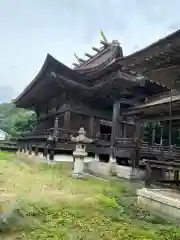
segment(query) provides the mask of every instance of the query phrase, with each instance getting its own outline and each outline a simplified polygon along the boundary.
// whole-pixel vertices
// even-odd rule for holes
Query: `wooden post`
[[[119,126],[120,110],[120,103],[121,102],[117,101],[113,104],[113,109],[112,124],[111,140],[112,154],[111,152],[112,156],[112,160],[113,159],[115,158],[114,153],[114,146],[117,135],[117,131]]]
[[[31,156],[32,152],[32,146],[33,145],[29,144],[29,152],[28,152]]]
[[[89,131],[89,136],[93,137],[94,135],[94,116],[90,116],[92,117],[89,117],[89,128],[88,131],[89,129],[88,133]]]
[[[71,113],[68,109],[66,112],[65,110],[64,117],[64,129],[69,129],[70,127],[70,113]]]
[[[58,137],[58,117],[56,117],[54,123],[54,127],[53,136],[54,138]]]
[[[142,131],[142,127],[140,121],[139,123],[137,119],[136,121],[135,126],[136,127],[135,132],[135,138],[140,138],[141,136]]]
[[[160,129],[160,144],[162,147],[163,143],[163,126],[161,124]]]
[[[52,162],[54,159],[54,149],[51,149],[50,152],[49,158]]]
[[[135,133],[135,138],[137,139],[135,153],[133,157],[131,162],[132,164],[132,168],[136,168],[139,164],[139,152],[141,137],[142,131],[142,127],[140,121],[139,123],[137,118],[136,120],[135,125],[136,126]]]
[[[171,120],[172,116],[172,96],[171,94],[169,109],[169,114],[170,118],[169,123],[169,146],[171,146],[172,142],[172,118]]]
[[[26,153],[26,144],[23,144],[23,152]]]
[[[19,152],[22,152],[23,150],[22,144],[19,144]]]
[[[179,170],[175,170],[174,173],[174,179],[176,186],[179,186]]]
[[[39,151],[38,147],[35,147],[35,151],[33,152],[35,152],[35,156],[38,156],[38,151]]]
[[[155,141],[156,127],[157,126],[153,123],[152,136],[152,145],[154,145]]]
[[[46,160],[47,159],[48,153],[48,145],[49,144],[45,143],[43,154],[43,156]]]
[[[127,119],[126,121],[123,128],[123,137],[126,138],[127,136],[127,126],[128,128]]]
[[[145,165],[145,187],[148,187],[146,188],[150,187],[152,180],[152,170],[149,164],[149,163],[146,162]]]

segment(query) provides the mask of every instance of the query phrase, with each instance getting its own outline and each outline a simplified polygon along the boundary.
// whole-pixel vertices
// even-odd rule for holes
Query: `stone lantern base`
[[[88,156],[87,155],[87,153],[83,151],[74,151],[73,154],[75,160],[74,163],[74,167],[72,176],[75,178],[80,179],[82,179],[84,176],[83,169],[84,171],[84,157]]]

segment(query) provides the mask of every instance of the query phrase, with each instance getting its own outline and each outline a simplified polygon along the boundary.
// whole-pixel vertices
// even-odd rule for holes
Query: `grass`
[[[0,188],[1,210],[2,214],[0,220],[0,239],[11,240],[16,239],[37,240],[52,239],[75,240],[79,239],[92,240],[100,239],[109,240],[115,239],[124,240],[136,239],[143,240],[147,239],[164,240],[176,240],[180,239],[180,231],[178,227],[158,217],[143,212],[135,207],[135,185],[123,182],[109,182],[96,179],[80,180],[76,180],[71,177],[71,169],[68,164],[58,165],[52,165],[38,164],[35,160],[26,158],[22,164],[13,160],[17,157],[12,154],[0,152]]]

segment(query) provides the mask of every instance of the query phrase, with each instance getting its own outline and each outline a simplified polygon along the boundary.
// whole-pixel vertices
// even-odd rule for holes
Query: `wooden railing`
[[[171,155],[180,158],[180,147],[175,146],[163,146],[159,144],[157,144],[149,145],[148,142],[144,142],[139,140],[135,138],[130,138],[118,137],[120,138],[116,138],[114,145],[115,148],[122,149],[124,148],[134,150],[132,149],[139,151],[140,155],[148,157],[148,155],[161,156],[166,156],[166,158]],[[59,128],[54,133],[54,128],[49,128],[51,129],[44,129],[43,131],[37,130],[33,132],[26,132],[22,134],[22,138],[26,139],[31,138],[29,139],[36,138],[48,138],[48,136],[53,136],[55,133],[57,141],[65,140],[66,142],[70,142],[70,137],[71,135],[75,136],[78,134],[77,131],[67,129]],[[106,146],[111,146],[111,134],[101,134],[98,136],[89,136],[97,140],[94,144]]]
[[[54,132],[55,130],[54,128],[51,128],[47,129],[42,130],[44,131],[40,130],[36,130],[32,132],[25,132],[20,136],[24,138],[28,137],[26,138],[33,137],[42,137],[55,136],[57,138],[65,137],[69,137],[72,134],[77,134],[77,131],[75,131],[67,129],[60,128],[56,129],[56,132]]]
[[[0,140],[0,148],[1,150],[10,151],[17,151],[18,148],[17,143],[15,140]]]

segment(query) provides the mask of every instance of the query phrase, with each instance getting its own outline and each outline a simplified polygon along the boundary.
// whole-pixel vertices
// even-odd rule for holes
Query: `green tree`
[[[5,104],[0,104],[0,129],[1,129],[8,133],[13,137],[18,136],[23,132],[26,131],[31,131],[33,128],[35,124],[36,120],[36,116],[34,112],[19,108],[15,108],[17,107],[12,103],[7,103]]]
[[[12,136],[18,136],[22,134],[24,132],[33,130],[33,129],[35,126],[36,120],[36,116],[35,114],[30,112],[25,112],[27,113],[22,113],[15,115],[13,119],[12,120],[12,124],[9,133]]]

